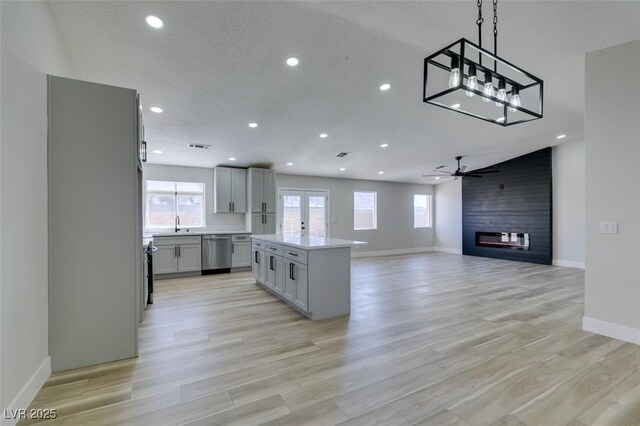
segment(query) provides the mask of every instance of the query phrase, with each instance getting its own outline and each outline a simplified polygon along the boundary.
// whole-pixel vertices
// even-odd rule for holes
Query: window
[[[354,192],[354,229],[358,230],[377,229],[377,215],[376,196],[376,192]]]
[[[173,229],[175,225],[175,218],[179,217],[181,228],[196,228],[205,226],[204,187],[204,183],[153,181],[146,181],[145,224],[145,229]]]
[[[418,194],[414,194],[414,228],[426,228],[432,226],[431,217],[431,195]]]

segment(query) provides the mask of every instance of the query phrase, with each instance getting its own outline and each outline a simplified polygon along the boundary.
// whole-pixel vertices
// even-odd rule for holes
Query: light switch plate
[[[617,222],[606,222],[602,221],[601,223],[600,221],[600,233],[603,234],[617,234]]]

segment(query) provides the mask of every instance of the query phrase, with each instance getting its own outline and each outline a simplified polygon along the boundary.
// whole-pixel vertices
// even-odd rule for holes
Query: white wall
[[[1,87],[0,206],[1,230],[0,291],[0,405],[2,409],[26,407],[50,372],[48,337],[47,167],[47,90],[46,73],[72,77],[77,76],[48,3],[44,2],[13,2],[1,1],[0,5],[1,25]]]
[[[213,168],[184,167],[163,165],[145,164],[143,170],[144,180],[156,180],[190,182],[201,182],[205,183],[206,228],[216,230],[245,230],[245,214],[214,214],[214,187],[213,183],[214,175]]]
[[[585,211],[585,153],[584,140],[580,139],[573,141],[568,141],[554,147],[552,156],[553,166],[553,260],[554,265],[584,268],[585,264],[585,222],[586,218]]]
[[[434,250],[441,251],[456,253],[462,253],[462,179],[452,181],[435,185],[435,231]]]
[[[429,185],[408,184],[361,180],[330,178],[294,175],[277,174],[277,189],[285,188],[329,190],[330,196],[330,237],[341,238],[368,242],[367,246],[360,248],[355,248],[353,252],[364,251],[393,251],[398,252],[425,249],[430,249],[433,245],[433,228],[414,229],[413,224],[413,194],[433,194],[433,186]],[[377,191],[377,230],[353,230],[353,191]]]
[[[586,61],[586,91],[585,136],[586,146],[586,254],[585,315],[582,326],[587,330],[640,344],[640,189],[640,169],[638,165],[640,157],[640,85],[626,83],[633,80],[636,70],[640,69],[640,40],[587,54]],[[601,221],[618,222],[618,234],[601,234],[598,229]]]

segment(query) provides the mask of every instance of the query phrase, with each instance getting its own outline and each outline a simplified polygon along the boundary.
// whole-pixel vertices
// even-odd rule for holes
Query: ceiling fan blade
[[[469,177],[480,178],[484,177],[482,175],[470,174],[465,174],[464,177]]]
[[[422,175],[422,177],[437,177],[442,178],[449,177],[452,175],[448,174],[443,174],[445,175]]]
[[[459,171],[464,172],[464,170],[468,167],[465,165],[461,167]]]

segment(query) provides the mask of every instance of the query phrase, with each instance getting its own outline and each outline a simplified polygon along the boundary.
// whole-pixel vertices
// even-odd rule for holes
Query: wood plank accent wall
[[[462,182],[463,238],[463,254],[478,256],[543,264],[552,264],[552,148],[550,147],[500,163],[493,166],[501,172],[479,178],[465,177]],[[530,234],[530,250],[518,250],[490,247],[476,247],[475,242],[475,232],[513,232]],[[499,189],[500,184],[504,184],[504,189]]]

